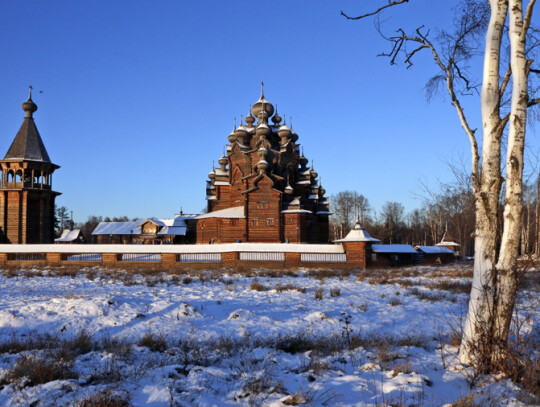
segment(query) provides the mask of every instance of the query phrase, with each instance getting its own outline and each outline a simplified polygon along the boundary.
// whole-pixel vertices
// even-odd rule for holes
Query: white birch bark
[[[508,8],[508,0],[490,0],[491,13],[486,35],[486,48],[484,58],[484,65],[481,102],[483,133],[482,158],[479,186],[474,189],[475,199],[476,216],[474,273],[467,317],[464,328],[459,358],[462,363],[470,364],[474,362],[474,347],[482,341],[483,331],[477,328],[484,326],[491,326],[494,308],[495,272],[498,227],[497,220],[498,201],[501,185],[501,174],[500,170],[501,156],[501,142],[502,130],[500,114],[500,99],[499,80],[500,54],[503,31]],[[478,172],[478,168],[473,168],[473,179]]]
[[[508,335],[517,288],[517,260],[522,212],[523,208],[522,189],[525,131],[527,116],[528,92],[528,73],[529,69],[525,51],[526,35],[526,29],[523,17],[522,0],[509,0],[509,31],[512,78],[513,85],[509,126],[506,167],[506,190],[504,216],[504,224],[499,257],[497,265],[497,284],[495,318],[493,330],[494,340],[505,343]],[[534,0],[529,3],[532,12]]]

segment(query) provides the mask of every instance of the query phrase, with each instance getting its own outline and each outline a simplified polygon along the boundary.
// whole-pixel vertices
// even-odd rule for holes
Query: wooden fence
[[[146,267],[167,269],[176,268],[195,268],[250,267],[355,267],[362,266],[349,261],[344,245],[334,244],[263,244],[237,243],[236,244],[204,245],[158,245],[154,246],[142,245],[0,245],[0,266],[29,266],[33,265],[68,266],[93,266],[100,265],[106,267]]]

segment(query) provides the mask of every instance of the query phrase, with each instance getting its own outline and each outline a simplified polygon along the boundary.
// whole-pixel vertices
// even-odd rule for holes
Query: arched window
[[[15,175],[15,182],[19,183],[20,181],[21,183],[22,177],[22,171],[20,170],[18,170]]]

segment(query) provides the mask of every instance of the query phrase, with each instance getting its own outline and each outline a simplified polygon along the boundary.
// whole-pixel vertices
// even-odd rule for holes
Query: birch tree
[[[524,151],[528,108],[540,104],[540,99],[530,95],[531,73],[536,75],[540,72],[529,57],[533,44],[527,44],[528,36],[532,31],[530,26],[536,0],[465,0],[459,3],[457,23],[453,31],[443,32],[433,40],[429,30],[422,26],[410,33],[398,27],[397,35],[388,38],[392,46],[389,52],[384,54],[394,63],[400,60],[411,67],[418,52],[426,51],[430,53],[439,72],[430,82],[430,86],[443,82],[470,144],[471,158],[471,172],[475,205],[475,253],[473,281],[467,317],[464,328],[459,357],[461,362],[467,364],[478,363],[477,357],[490,359],[481,361],[483,367],[489,369],[493,358],[504,356],[517,289],[517,260],[523,204],[522,195]],[[482,132],[477,135],[462,107],[461,97],[475,88],[467,74],[466,66],[484,37],[482,78],[480,96]],[[373,0],[374,8],[360,15],[352,16],[342,11],[342,15],[349,20],[358,20],[377,15],[388,9],[405,5],[410,0],[390,0],[378,7],[378,0]],[[505,64],[503,41],[509,43],[509,64]],[[501,191],[504,182],[504,208],[502,214],[499,210]]]

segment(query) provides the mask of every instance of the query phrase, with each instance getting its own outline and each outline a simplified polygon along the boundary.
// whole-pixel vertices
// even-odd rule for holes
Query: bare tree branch
[[[350,20],[357,20],[371,16],[375,15],[379,13],[383,10],[390,7],[405,3],[406,3],[410,0],[392,0],[394,1],[389,1],[387,5],[383,6],[372,12],[363,15],[352,17],[341,11],[341,15]]]
[[[539,104],[540,104],[540,98],[536,98],[531,100],[530,100],[527,105],[527,107],[531,107],[536,105]]]

